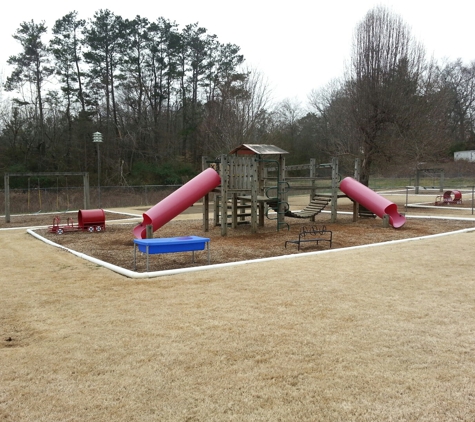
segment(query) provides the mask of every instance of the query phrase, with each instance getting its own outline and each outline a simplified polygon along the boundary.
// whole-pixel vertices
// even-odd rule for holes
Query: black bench
[[[285,241],[285,249],[288,243],[298,244],[298,250],[300,250],[300,243],[315,242],[318,246],[319,242],[328,242],[331,249],[332,243],[332,231],[327,230],[325,226],[317,227],[316,225],[311,227],[302,227],[300,231],[298,240],[291,240]]]

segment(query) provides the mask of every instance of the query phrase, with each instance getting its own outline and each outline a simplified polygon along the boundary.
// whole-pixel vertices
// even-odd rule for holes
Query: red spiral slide
[[[135,238],[140,239],[146,238],[146,225],[152,225],[154,232],[192,205],[209,192],[218,186],[222,182],[219,175],[213,168],[208,168],[181,187],[165,198],[143,214],[143,222],[135,227],[133,231]]]

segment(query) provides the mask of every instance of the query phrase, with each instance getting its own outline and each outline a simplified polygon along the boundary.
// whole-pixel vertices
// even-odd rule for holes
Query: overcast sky
[[[197,22],[211,34],[216,34],[221,43],[229,42],[240,46],[248,66],[259,71],[267,80],[276,102],[287,98],[304,103],[311,90],[321,88],[333,79],[342,76],[345,65],[349,60],[353,33],[356,26],[370,9],[381,4],[400,16],[411,29],[413,35],[425,46],[427,55],[440,60],[444,59],[453,60],[460,58],[467,64],[475,59],[475,41],[473,26],[475,3],[471,0],[454,0],[443,3],[425,0],[380,0],[345,0],[341,1],[299,0],[281,2],[265,0],[242,0],[238,3],[220,0],[144,1],[83,0],[78,2],[47,0],[9,1],[0,14],[0,69],[5,77],[12,71],[6,64],[8,57],[21,51],[19,44],[11,37],[22,22],[33,20],[38,23],[44,20],[50,30],[55,21],[75,9],[81,19],[90,19],[98,9],[107,9],[124,18],[132,18],[139,15],[152,21],[161,16],[175,22],[181,27]]]

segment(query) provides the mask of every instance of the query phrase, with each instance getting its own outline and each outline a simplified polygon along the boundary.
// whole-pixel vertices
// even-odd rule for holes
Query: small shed
[[[459,151],[454,153],[454,161],[458,161],[463,160],[470,162],[475,162],[475,150],[468,150],[466,151]]]

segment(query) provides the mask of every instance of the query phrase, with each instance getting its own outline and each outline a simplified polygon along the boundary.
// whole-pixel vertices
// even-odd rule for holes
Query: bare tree
[[[208,150],[212,153],[221,153],[226,152],[243,143],[259,143],[266,127],[268,116],[268,108],[270,104],[270,91],[268,83],[260,72],[248,69],[233,75],[233,83],[226,83],[222,85],[220,95],[206,105],[206,117],[203,122],[200,129],[202,133],[207,135],[208,143]]]
[[[392,154],[399,162],[410,164],[413,169],[419,168],[421,162],[438,161],[446,155],[452,140],[447,135],[447,119],[451,96],[448,90],[444,88],[440,81],[441,77],[439,70],[433,63],[429,63],[418,83],[417,95],[411,96],[408,101],[401,105],[393,138],[394,142]]]
[[[364,19],[357,27],[355,32],[350,71],[344,88],[350,103],[352,120],[355,126],[360,158],[362,159],[361,180],[363,184],[368,184],[372,163],[376,156],[381,155],[390,160],[391,142],[395,142],[401,131],[414,128],[415,120],[411,121],[415,111],[414,104],[418,102],[420,84],[425,68],[425,56],[423,47],[413,39],[408,28],[403,22],[401,18],[382,7],[376,7],[368,12]]]
[[[468,66],[464,65],[460,59],[451,63],[447,63],[441,72],[441,90],[445,90],[449,97],[449,107],[448,111],[449,117],[449,129],[454,142],[458,144],[462,147],[468,147],[475,142],[474,127],[475,105],[475,61]]]
[[[303,110],[300,102],[296,99],[287,98],[277,104],[273,110],[272,114],[273,130],[271,131],[272,143],[291,153],[292,157],[298,156],[301,147],[300,142],[300,120],[303,116]],[[306,156],[309,151],[305,151]]]
[[[334,156],[351,155],[356,157],[359,153],[359,143],[355,141],[358,137],[353,116],[351,112],[351,107],[350,100],[345,89],[345,80],[335,79],[326,86],[318,90],[313,90],[308,97],[310,107],[320,122],[318,129],[318,142],[322,150],[327,153]]]

